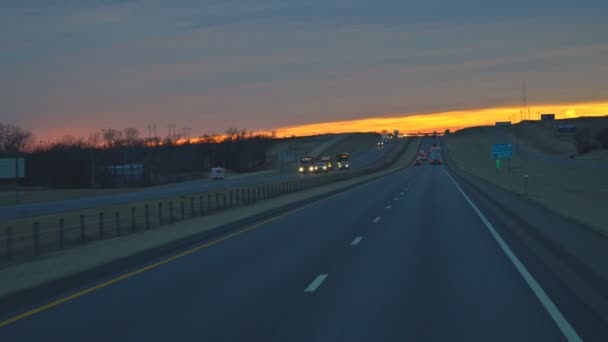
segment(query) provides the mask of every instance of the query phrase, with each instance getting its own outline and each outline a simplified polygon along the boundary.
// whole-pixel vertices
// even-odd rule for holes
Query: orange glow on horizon
[[[521,107],[498,107],[422,114],[421,113],[401,114],[382,116],[360,119],[308,124],[276,128],[277,136],[281,137],[296,136],[304,136],[331,133],[370,132],[379,132],[383,130],[392,131],[396,129],[405,133],[428,132],[436,131],[442,132],[446,129],[453,131],[467,127],[487,125],[493,125],[497,121],[510,121],[514,123],[520,122],[520,113]],[[574,103],[549,105],[541,105],[530,107],[530,119],[538,120],[541,114],[554,112],[556,119],[574,118],[585,116],[608,116],[608,101],[599,102]]]

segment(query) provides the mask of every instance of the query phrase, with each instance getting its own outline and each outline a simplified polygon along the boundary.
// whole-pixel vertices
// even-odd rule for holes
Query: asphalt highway
[[[510,254],[480,216],[441,166],[425,165],[406,169],[377,179],[263,223],[221,241],[207,245],[171,261],[76,297],[61,304],[0,327],[0,341],[538,341],[593,340],[599,336],[584,336],[569,324],[569,315],[585,315],[583,307],[570,308],[566,315],[560,311],[560,298],[543,297],[542,283],[556,281],[551,278],[536,279],[525,270],[526,260]],[[48,300],[64,298],[74,292],[66,292]],[[96,284],[83,284],[82,290]],[[0,319],[7,319],[17,311]]]
[[[229,179],[222,181],[215,181],[209,180],[178,183],[148,188],[131,192],[74,199],[0,207],[0,220],[6,220],[43,215],[103,206],[107,206],[138,201],[158,199],[210,191],[218,191],[230,187],[241,187],[274,182],[287,181],[300,177],[294,166],[293,172],[277,172],[257,176]],[[352,170],[364,169],[371,166],[382,159],[395,145],[391,144],[381,149],[373,147],[365,153],[351,160]]]

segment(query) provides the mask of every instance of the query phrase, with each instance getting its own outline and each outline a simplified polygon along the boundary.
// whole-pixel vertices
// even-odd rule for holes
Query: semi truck
[[[344,170],[348,170],[350,167],[349,153],[341,153],[336,156],[336,157],[338,169],[339,171]]]
[[[299,166],[298,170],[300,174],[311,173],[315,172],[315,167],[314,158],[311,156],[304,156],[300,158]]]

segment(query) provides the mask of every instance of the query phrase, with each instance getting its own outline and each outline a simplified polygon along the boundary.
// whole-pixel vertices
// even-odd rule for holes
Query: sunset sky
[[[499,1],[465,0],[461,1],[279,0],[236,1],[162,0],[131,1],[111,0],[85,1],[2,0],[0,6],[0,122],[18,124],[33,131],[40,138],[54,138],[65,134],[82,135],[104,128],[135,127],[147,134],[147,125],[156,124],[159,135],[167,135],[169,124],[190,128],[193,136],[234,127],[291,134],[344,130],[372,130],[387,129],[416,130],[454,128],[507,119],[521,107],[522,80],[526,79],[528,100],[533,116],[542,111],[563,116],[608,114],[608,1],[525,0]]]

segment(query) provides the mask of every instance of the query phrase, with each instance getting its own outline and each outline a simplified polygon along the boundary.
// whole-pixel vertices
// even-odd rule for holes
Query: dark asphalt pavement
[[[27,217],[44,215],[101,206],[107,206],[139,201],[152,200],[203,192],[214,191],[219,191],[226,188],[234,188],[274,182],[287,181],[301,177],[295,168],[292,173],[277,173],[243,178],[227,179],[223,181],[214,181],[210,180],[178,183],[148,188],[131,192],[116,194],[57,201],[35,203],[13,206],[0,207],[0,220],[8,220]],[[360,170],[371,166],[382,159],[385,153],[389,152],[395,145],[391,144],[382,149],[372,148],[367,152],[351,161],[352,170]]]
[[[440,166],[424,165],[403,170],[343,192],[209,247],[1,328],[0,341],[561,341],[565,339],[557,325],[475,212]],[[538,279],[540,284],[555,279]]]

